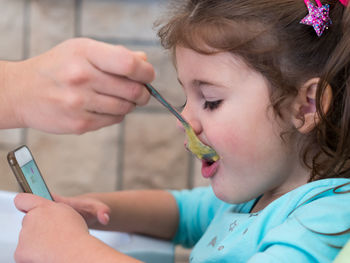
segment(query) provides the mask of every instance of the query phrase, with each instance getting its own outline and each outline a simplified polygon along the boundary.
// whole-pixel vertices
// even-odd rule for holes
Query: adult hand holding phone
[[[153,67],[146,60],[146,55],[142,52],[134,52],[122,46],[116,46],[85,38],[69,39],[43,54],[24,61],[16,62],[0,62],[0,111],[4,117],[0,118],[0,128],[8,128],[29,127],[38,129],[47,132],[64,134],[69,133],[79,134],[120,122],[126,114],[133,110],[136,105],[143,105],[147,103],[150,96],[142,83],[147,83],[153,81],[155,75]]]

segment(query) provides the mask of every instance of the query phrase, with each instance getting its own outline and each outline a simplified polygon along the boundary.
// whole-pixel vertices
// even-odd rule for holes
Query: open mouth
[[[202,176],[205,178],[209,178],[213,176],[216,172],[218,168],[219,163],[218,161],[214,161],[210,159],[202,159],[202,170],[201,168]],[[188,148],[187,146],[187,142],[185,142],[184,145],[187,151],[191,152]]]
[[[216,161],[208,160],[204,160],[203,162],[204,164],[202,165],[206,165],[204,166],[208,167],[214,164],[215,162]]]
[[[211,161],[203,160],[202,161],[202,167],[201,171],[204,178],[209,178],[215,175],[216,172],[218,168],[219,163],[218,161],[214,161],[210,160]]]

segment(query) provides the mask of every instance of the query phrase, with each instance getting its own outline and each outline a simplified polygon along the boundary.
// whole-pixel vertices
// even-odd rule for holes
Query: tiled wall
[[[92,191],[112,191],[122,189],[157,188],[166,188],[181,189],[206,184],[198,175],[198,162],[184,150],[183,144],[184,136],[176,126],[175,118],[153,99],[146,107],[138,108],[131,114],[127,116],[123,123],[82,135],[52,135],[29,129],[4,130],[0,132],[0,190],[18,191],[18,186],[6,163],[6,153],[21,144],[27,144],[31,149],[49,186],[53,192],[65,195],[72,195]],[[176,79],[176,75],[168,55],[159,44],[153,22],[159,17],[167,3],[167,0],[0,0],[1,11],[0,22],[1,39],[0,44],[0,60],[20,60],[40,54],[67,39],[80,36],[89,37],[110,43],[124,45],[133,50],[143,50],[147,52],[149,60],[156,69],[157,77],[154,83],[161,93],[175,105],[182,105],[184,97]]]
[[[0,190],[19,191],[18,186],[7,164],[6,157],[7,152],[22,144],[27,144],[32,151],[50,189],[54,192],[64,195],[73,195],[93,191],[113,191],[123,189],[158,188],[180,189],[206,184],[199,174],[199,164],[183,147],[184,134],[176,127],[176,119],[152,99],[146,107],[139,108],[125,118],[123,123],[82,135],[52,135],[30,129],[0,130]],[[175,105],[181,105],[184,101],[183,93],[176,80],[176,75],[168,55],[159,44],[153,24],[159,17],[168,1],[164,0],[0,0],[0,60],[21,60],[38,55],[67,39],[74,37],[89,37],[114,44],[122,44],[133,50],[142,50],[147,52],[149,61],[155,66],[157,77],[154,84],[165,97]],[[186,252],[181,251],[176,253],[178,262],[186,261]]]

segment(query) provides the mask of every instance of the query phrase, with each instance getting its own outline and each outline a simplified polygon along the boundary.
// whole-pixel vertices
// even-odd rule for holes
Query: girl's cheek
[[[231,132],[226,131],[223,129],[218,130],[214,138],[210,140],[211,144],[218,153],[228,158],[232,157],[237,160],[241,160],[243,162],[247,161],[248,162],[255,158],[254,149],[256,146],[254,142],[254,138],[250,138],[249,134],[240,130],[239,128],[234,128],[236,129],[231,129]]]
[[[214,135],[210,137],[210,144],[219,152],[225,153],[228,152],[232,152],[240,148],[240,137],[237,133],[229,132],[225,129],[221,129],[216,131]]]

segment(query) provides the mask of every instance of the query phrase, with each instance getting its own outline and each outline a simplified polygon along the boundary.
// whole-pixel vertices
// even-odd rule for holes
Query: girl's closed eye
[[[218,108],[222,102],[224,100],[217,100],[215,101],[205,101],[204,103],[204,107],[202,108],[212,111]]]

